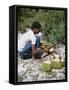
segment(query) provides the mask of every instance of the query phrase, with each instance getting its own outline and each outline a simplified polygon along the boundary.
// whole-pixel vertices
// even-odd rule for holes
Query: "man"
[[[35,54],[36,56],[37,51],[40,47],[40,37],[35,35],[38,34],[40,32],[41,26],[38,22],[34,22],[31,27],[32,28],[28,30],[20,39],[19,41],[18,39],[18,52],[21,57],[21,58],[28,59],[26,58],[31,58],[32,56],[32,59],[35,59]]]
[[[31,27],[31,29],[27,30],[29,31],[25,33],[20,39],[19,41],[18,39],[18,51],[21,57],[23,58],[27,58],[32,57],[32,59],[35,59],[35,55],[37,51],[37,48],[40,48],[40,38],[35,36],[35,34],[38,34],[40,30],[41,26],[38,22],[34,22]]]

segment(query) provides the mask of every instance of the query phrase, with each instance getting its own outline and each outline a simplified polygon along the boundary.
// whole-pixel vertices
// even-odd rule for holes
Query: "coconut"
[[[54,50],[54,48],[50,48],[49,51],[51,54]]]
[[[52,61],[52,67],[55,69],[61,69],[62,67],[62,65],[59,58],[57,60],[57,58],[53,60]]]
[[[44,72],[51,72],[52,71],[51,62],[52,61],[44,61],[42,64],[42,68]]]
[[[65,65],[64,60],[62,57],[61,60],[62,67],[64,67],[64,63]]]

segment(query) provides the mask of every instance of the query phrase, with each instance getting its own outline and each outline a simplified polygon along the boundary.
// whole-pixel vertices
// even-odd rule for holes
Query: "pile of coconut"
[[[50,58],[48,59],[43,61],[42,64],[42,70],[45,72],[51,72],[53,68],[54,69],[60,69],[65,66],[65,61],[63,57],[61,57],[57,54],[53,53],[53,55],[48,56],[52,58]]]

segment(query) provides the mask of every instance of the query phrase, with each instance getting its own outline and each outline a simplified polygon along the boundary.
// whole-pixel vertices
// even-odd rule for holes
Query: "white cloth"
[[[32,30],[30,29],[29,28],[28,32],[27,32],[23,35],[22,35],[18,41],[18,51],[22,51],[22,50],[25,46],[26,44],[27,46],[27,42],[28,44],[30,40],[32,44],[35,45],[36,43],[36,38]]]
[[[42,34],[40,31],[38,34],[35,35],[40,37]]]

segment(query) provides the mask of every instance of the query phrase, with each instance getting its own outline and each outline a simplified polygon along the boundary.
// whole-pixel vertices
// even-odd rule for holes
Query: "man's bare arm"
[[[35,45],[32,45],[32,59],[35,59],[35,55],[37,51]]]

